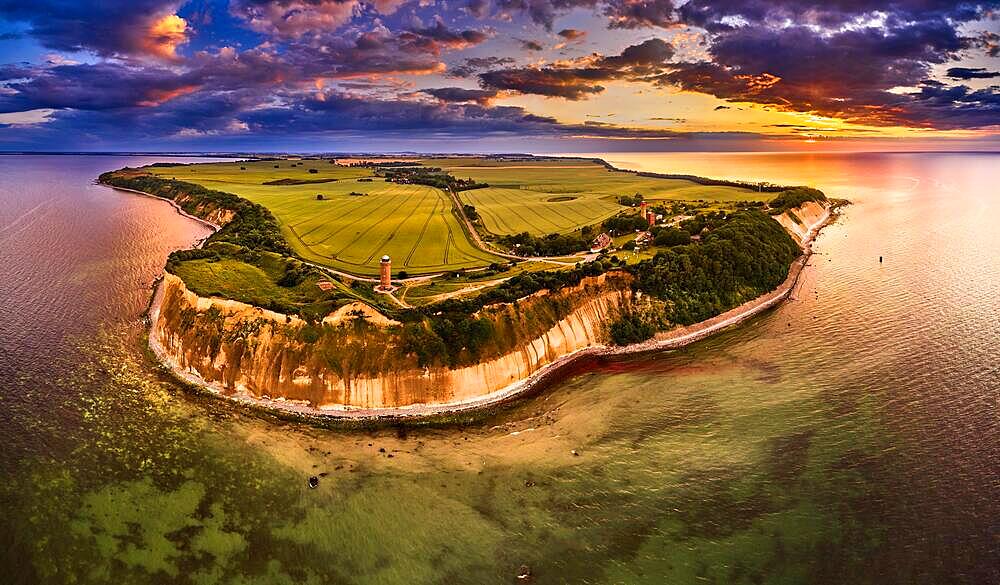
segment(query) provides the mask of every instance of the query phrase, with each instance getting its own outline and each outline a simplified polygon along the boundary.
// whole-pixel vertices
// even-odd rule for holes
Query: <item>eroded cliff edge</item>
[[[810,201],[774,217],[803,248],[803,255],[793,263],[784,282],[777,289],[704,322],[660,332],[648,342],[622,347],[610,346],[608,325],[625,314],[657,309],[657,301],[635,290],[632,274],[615,271],[583,279],[578,285],[534,294],[513,303],[485,306],[478,314],[490,323],[491,337],[475,363],[452,366],[422,364],[413,349],[405,345],[414,335],[400,335],[405,325],[384,317],[374,319],[371,311],[341,311],[318,324],[232,300],[200,297],[189,290],[178,276],[166,272],[151,309],[150,344],[160,360],[181,376],[226,397],[304,414],[365,417],[435,414],[493,404],[525,389],[549,369],[585,354],[624,353],[683,345],[744,320],[780,302],[789,294],[809,256],[811,240],[830,217],[830,206]]]
[[[579,285],[552,292],[546,290],[514,303],[488,306],[479,313],[492,324],[491,342],[479,362],[459,367],[422,366],[400,336],[401,325],[378,323],[359,314],[346,319],[327,319],[317,327],[297,318],[231,300],[200,297],[189,291],[179,277],[166,273],[151,312],[150,344],[161,360],[193,382],[201,383],[224,395],[265,402],[303,412],[326,412],[409,408],[418,411],[420,406],[461,406],[501,398],[500,394],[556,361],[582,349],[603,346],[607,341],[607,326],[622,308],[635,303],[630,274],[613,272],[582,280]]]

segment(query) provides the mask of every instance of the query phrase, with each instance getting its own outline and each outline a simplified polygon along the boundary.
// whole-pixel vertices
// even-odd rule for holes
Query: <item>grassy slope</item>
[[[189,289],[201,296],[227,298],[284,312],[295,312],[291,307],[299,307],[321,316],[341,305],[357,300],[362,300],[371,303],[370,295],[362,295],[339,282],[313,275],[290,287],[280,286],[278,282],[285,270],[286,260],[277,255],[264,253],[255,265],[233,258],[187,260],[174,265],[171,271],[181,278]],[[320,290],[316,284],[320,279],[330,281],[335,288],[327,292]]]
[[[461,178],[469,177],[490,184],[490,188],[461,192],[462,200],[476,207],[489,231],[498,234],[512,234],[526,231],[534,235],[542,235],[554,232],[567,233],[584,225],[598,223],[623,209],[616,201],[618,196],[640,193],[648,200],[720,201],[765,200],[773,196],[735,187],[701,185],[685,180],[640,177],[631,173],[612,171],[601,165],[583,160],[511,162],[495,161],[476,161],[472,159],[428,160]]]

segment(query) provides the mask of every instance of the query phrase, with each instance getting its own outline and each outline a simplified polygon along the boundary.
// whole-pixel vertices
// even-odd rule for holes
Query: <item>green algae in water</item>
[[[861,404],[833,430],[801,413],[821,409],[814,392],[773,392],[773,385],[757,376],[760,368],[697,368],[672,372],[675,386],[665,390],[661,376],[627,373],[582,375],[539,399],[523,403],[481,426],[448,430],[379,431],[360,434],[273,423],[232,413],[223,402],[193,400],[150,375],[120,334],[108,332],[89,345],[92,358],[64,383],[86,385],[74,449],[66,458],[34,461],[14,488],[18,545],[33,567],[21,580],[51,583],[511,583],[519,565],[530,564],[536,583],[779,583],[834,582],[832,575],[860,574],[865,551],[878,548],[885,535],[843,501],[846,494],[872,495],[866,470],[843,465],[844,460],[879,445]],[[316,490],[306,488],[306,476],[327,472]]]

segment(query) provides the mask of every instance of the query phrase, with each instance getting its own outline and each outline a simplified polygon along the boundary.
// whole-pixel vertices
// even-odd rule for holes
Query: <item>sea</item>
[[[0,581],[11,584],[47,583],[656,584],[999,584],[1000,578],[1000,153],[924,153],[593,153],[622,168],[811,186],[852,202],[818,238],[795,299],[736,328],[680,350],[587,364],[543,392],[468,425],[359,429],[327,428],[280,420],[180,388],[157,369],[144,348],[142,315],[167,254],[204,238],[209,232],[164,202],[95,185],[101,171],[156,162],[208,160],[144,156],[0,155]]]

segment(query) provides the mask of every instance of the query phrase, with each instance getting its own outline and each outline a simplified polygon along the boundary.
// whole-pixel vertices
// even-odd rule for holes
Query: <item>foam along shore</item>
[[[284,398],[269,398],[264,392],[256,395],[245,388],[227,387],[219,382],[207,380],[193,368],[184,366],[176,351],[169,351],[170,341],[161,338],[163,328],[156,326],[160,321],[166,279],[180,280],[169,274],[158,284],[149,309],[149,346],[161,363],[180,379],[236,402],[301,416],[336,419],[400,419],[454,414],[494,406],[535,390],[541,384],[557,377],[567,366],[584,358],[628,355],[682,347],[747,320],[777,305],[791,294],[811,255],[811,245],[817,234],[833,217],[829,206],[810,202],[797,210],[798,221],[788,218],[777,218],[801,245],[802,253],[791,265],[785,281],[774,290],[715,317],[686,327],[678,327],[658,334],[648,341],[626,346],[612,346],[588,342],[584,347],[563,343],[562,348],[567,351],[546,362],[539,361],[520,378],[495,390],[480,394],[470,391],[463,392],[461,399],[438,402],[419,402],[403,406],[373,407],[327,404],[316,407],[307,401]],[[228,300],[200,298],[185,290],[202,309],[214,306],[250,308],[271,319],[284,321],[287,316]]]

